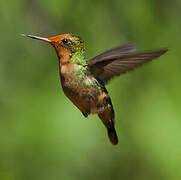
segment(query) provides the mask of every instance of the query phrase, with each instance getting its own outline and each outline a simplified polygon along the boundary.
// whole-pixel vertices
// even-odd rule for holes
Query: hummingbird
[[[120,46],[104,52],[89,60],[86,58],[85,49],[84,43],[81,37],[73,34],[64,34],[47,38],[40,37],[32,35],[27,35],[21,34],[24,36],[49,43],[53,46],[55,50],[59,60],[59,68],[61,84],[64,93],[68,98],[81,112],[83,116],[87,117],[91,114],[97,114],[106,128],[110,142],[114,145],[118,145],[118,137],[115,128],[115,115],[113,106],[108,92],[105,86],[111,79],[115,77],[130,71],[150,61],[159,57],[168,51],[164,49],[154,51],[139,53],[133,53],[136,49],[135,44],[128,44]]]

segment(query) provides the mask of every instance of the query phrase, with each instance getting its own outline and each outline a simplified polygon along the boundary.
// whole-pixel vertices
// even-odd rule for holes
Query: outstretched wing
[[[114,77],[132,70],[139,66],[152,60],[159,57],[167,51],[167,49],[158,50],[158,51],[140,53],[136,54],[132,54],[133,50],[135,50],[135,46],[131,45],[126,45],[108,51],[103,53],[88,61],[88,64],[92,73],[95,74],[93,75],[102,81],[102,82],[107,83],[108,81]]]
[[[128,44],[126,45],[125,45],[114,48],[102,53],[88,61],[88,62],[90,66],[99,62],[101,62],[108,59],[115,59],[121,57],[119,56],[124,56],[128,55],[132,53],[136,50],[136,46],[132,44]]]

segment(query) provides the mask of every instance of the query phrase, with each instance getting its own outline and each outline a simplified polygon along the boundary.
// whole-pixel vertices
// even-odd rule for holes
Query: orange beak
[[[23,36],[35,39],[39,40],[50,43],[52,42],[50,39],[36,36],[30,35],[20,34]]]

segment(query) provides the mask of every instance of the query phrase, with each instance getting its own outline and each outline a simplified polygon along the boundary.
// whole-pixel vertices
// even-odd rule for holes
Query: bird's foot
[[[86,117],[87,118],[89,114],[90,113],[84,112],[81,113],[85,116],[83,117]]]

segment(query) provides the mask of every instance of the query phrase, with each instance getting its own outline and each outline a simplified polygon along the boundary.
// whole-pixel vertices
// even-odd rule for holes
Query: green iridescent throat
[[[76,53],[72,53],[70,56],[69,62],[75,63],[79,64],[83,66],[86,66],[87,64],[84,52],[74,52]]]

